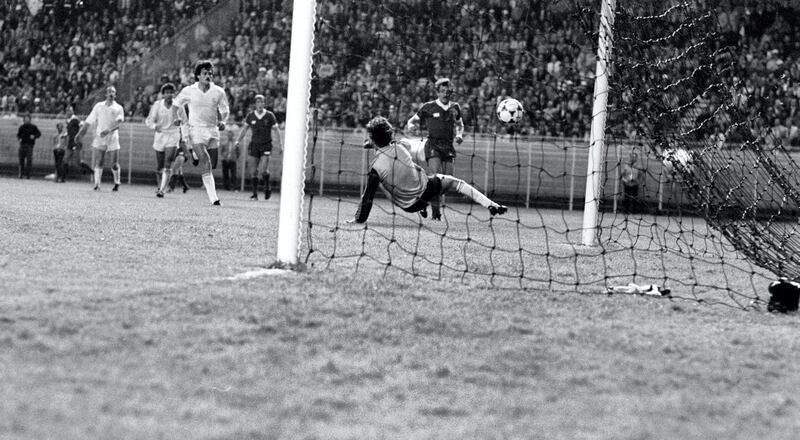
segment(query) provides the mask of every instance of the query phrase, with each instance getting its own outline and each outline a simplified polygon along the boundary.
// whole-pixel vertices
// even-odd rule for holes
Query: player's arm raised
[[[420,126],[420,118],[418,114],[419,113],[415,113],[408,121],[405,127],[405,130],[415,134],[418,133]]]

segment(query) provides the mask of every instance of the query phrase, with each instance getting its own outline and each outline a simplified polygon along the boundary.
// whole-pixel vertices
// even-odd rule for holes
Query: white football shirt
[[[189,125],[192,127],[204,127],[206,128],[217,127],[220,122],[225,123],[229,114],[229,104],[224,89],[211,82],[208,90],[204,92],[200,89],[198,82],[183,88],[174,100],[175,104],[181,107],[188,104],[188,113]]]

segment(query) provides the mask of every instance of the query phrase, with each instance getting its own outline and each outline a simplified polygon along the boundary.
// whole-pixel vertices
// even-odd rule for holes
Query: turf
[[[0,179],[4,196],[0,201],[0,394],[0,438],[9,439],[621,439],[795,439],[800,429],[797,317],[677,300],[626,295],[483,288],[446,279],[411,278],[401,272],[326,270],[315,265],[302,272],[273,271],[251,278],[274,260],[279,200],[250,202],[246,194],[222,192],[223,208],[211,207],[200,188],[156,200],[152,187],[124,186],[119,193],[93,192],[88,184]],[[376,210],[375,224],[386,219]],[[340,222],[353,214],[343,209]]]

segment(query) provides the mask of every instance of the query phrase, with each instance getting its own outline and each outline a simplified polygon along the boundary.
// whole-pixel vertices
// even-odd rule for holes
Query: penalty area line
[[[223,280],[232,281],[247,280],[265,276],[283,275],[294,272],[291,270],[279,268],[265,268],[263,269],[253,270],[237,274],[229,277],[224,277],[220,279]]]

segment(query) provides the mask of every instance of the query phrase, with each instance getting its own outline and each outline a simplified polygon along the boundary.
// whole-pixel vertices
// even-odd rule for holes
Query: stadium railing
[[[587,168],[588,141],[581,139],[536,136],[512,138],[487,135],[468,135],[463,143],[457,147],[458,156],[455,163],[455,174],[499,200],[521,206],[548,206],[572,210],[582,210]],[[361,129],[331,128],[320,130],[308,149],[306,163],[306,193],[318,196],[358,195],[364,186],[371,152],[361,148],[366,135]],[[123,169],[123,182],[134,184],[154,183],[155,159],[152,147],[153,133],[140,118],[130,118],[120,127],[120,163]],[[680,185],[664,184],[662,162],[647,151],[642,151],[641,160],[646,171],[641,193],[641,202],[665,210],[682,199]],[[43,134],[34,147],[34,175],[39,179],[53,172],[52,139],[56,132],[55,126],[64,116],[34,115],[32,122],[37,125]],[[15,176],[18,171],[18,144],[16,133],[22,119],[16,115],[0,115],[0,175]],[[613,143],[606,157],[605,210],[614,209],[621,190],[619,183],[619,169],[636,143]],[[270,168],[272,178],[279,188],[282,158],[277,147]],[[193,166],[187,164],[185,172],[190,181],[200,185],[199,174]],[[91,129],[84,138],[84,160],[91,160]],[[219,165],[214,174],[221,177]]]

